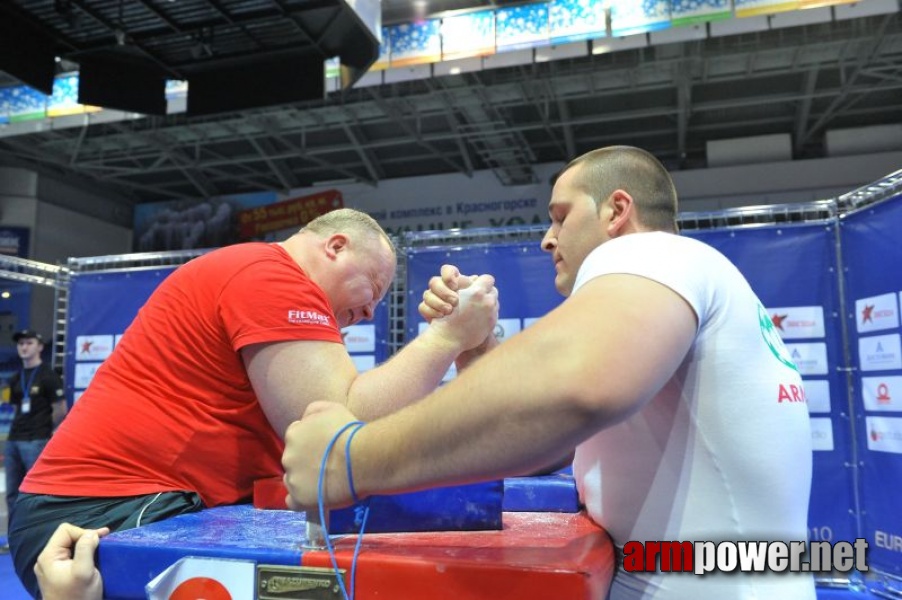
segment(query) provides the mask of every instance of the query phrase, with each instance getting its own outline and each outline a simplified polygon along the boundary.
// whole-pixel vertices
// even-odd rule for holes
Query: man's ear
[[[634,215],[635,211],[635,204],[633,199],[630,194],[621,189],[617,189],[608,197],[607,202],[612,211],[611,220],[608,226],[609,235],[614,236],[623,232],[630,222]]]
[[[350,241],[347,235],[342,233],[336,233],[329,236],[326,241],[325,248],[328,257],[334,259],[336,255],[347,250],[349,246]]]

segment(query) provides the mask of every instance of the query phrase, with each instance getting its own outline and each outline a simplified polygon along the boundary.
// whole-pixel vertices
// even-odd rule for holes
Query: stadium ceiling
[[[327,97],[202,116],[183,113],[152,116],[0,136],[0,165],[23,167],[70,181],[126,204],[207,197],[265,190],[282,191],[340,181],[378,185],[383,179],[491,169],[505,186],[535,182],[534,163],[561,162],[601,145],[630,144],[649,149],[672,170],[705,168],[707,142],[768,134],[790,134],[795,159],[827,156],[826,131],[902,123],[902,15],[897,12],[669,43],[582,56],[348,88],[327,93]],[[176,76],[206,60],[235,58],[276,52],[294,43],[310,43],[311,35],[295,11],[315,4],[317,0],[11,0],[62,49],[64,61],[78,62],[79,56],[122,44]],[[382,2],[383,25],[408,21],[420,16],[424,4],[402,0]],[[458,0],[429,0],[431,12],[500,5]],[[0,86],[20,83],[0,72]]]

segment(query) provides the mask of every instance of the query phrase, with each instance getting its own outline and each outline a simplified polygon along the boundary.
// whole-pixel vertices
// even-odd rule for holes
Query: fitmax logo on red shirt
[[[313,310],[289,310],[287,318],[289,323],[296,324],[311,324],[327,326],[331,325],[330,317]]]

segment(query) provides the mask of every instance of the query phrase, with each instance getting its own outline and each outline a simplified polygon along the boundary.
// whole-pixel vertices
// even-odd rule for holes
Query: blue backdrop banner
[[[902,287],[902,245],[899,240],[899,232],[902,227],[902,195],[846,215],[841,221],[840,234],[844,263],[847,322],[854,383],[852,387],[855,410],[855,429],[862,468],[860,486],[863,511],[863,533],[868,542],[870,567],[902,576],[902,512],[899,495],[902,479],[902,352],[900,348],[900,291]]]
[[[759,295],[804,377],[811,416],[814,456],[813,486],[809,516],[809,535],[812,540],[855,540],[857,530],[854,487],[853,450],[845,374],[837,278],[835,225],[815,223],[735,229],[693,231],[688,234],[717,248],[736,264]],[[408,299],[406,331],[409,340],[426,326],[416,309],[423,289],[444,263],[456,264],[465,274],[489,273],[495,276],[502,306],[497,334],[502,339],[512,335],[562,302],[553,285],[555,271],[550,257],[540,250],[538,241],[467,247],[437,247],[408,249]],[[453,368],[445,378],[454,376]]]

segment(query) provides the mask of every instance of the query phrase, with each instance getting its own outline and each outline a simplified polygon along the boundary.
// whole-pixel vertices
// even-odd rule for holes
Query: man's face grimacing
[[[381,239],[369,240],[364,236],[358,236],[353,250],[341,253],[330,289],[330,300],[340,327],[346,327],[365,320],[372,320],[377,306],[387,293],[395,274],[395,257],[388,243]]]
[[[609,238],[604,231],[602,220],[594,198],[577,185],[581,166],[577,165],[564,172],[558,179],[554,186],[549,204],[549,213],[551,224],[541,243],[542,249],[551,254],[555,265],[555,286],[559,293],[566,297],[571,294],[579,268],[589,253]]]

